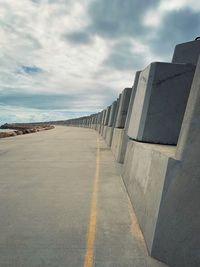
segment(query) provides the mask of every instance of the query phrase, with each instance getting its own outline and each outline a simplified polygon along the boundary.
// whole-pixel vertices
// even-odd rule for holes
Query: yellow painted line
[[[97,200],[98,182],[99,178],[100,160],[100,142],[98,136],[96,141],[97,145],[96,158],[96,169],[94,179],[93,190],[91,202],[90,220],[89,222],[87,236],[87,247],[84,262],[84,267],[91,267],[93,266],[94,250],[94,244],[96,231],[97,211]]]
[[[128,196],[128,205],[129,213],[131,220],[131,231],[133,235],[136,240],[144,242],[144,237],[143,235],[137,219],[136,215],[134,211],[130,200]]]

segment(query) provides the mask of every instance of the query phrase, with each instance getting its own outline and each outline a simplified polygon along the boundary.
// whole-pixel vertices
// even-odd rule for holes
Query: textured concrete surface
[[[122,93],[120,93],[118,98],[117,99],[117,103],[115,111],[115,114],[113,123],[113,127],[115,127],[118,115],[120,103],[121,101]]]
[[[100,135],[104,134],[103,133],[104,123],[106,112],[106,110],[103,110],[102,112],[102,116],[100,126]]]
[[[118,114],[123,111],[125,112],[123,116],[121,115],[116,117],[116,121],[120,116],[121,120],[121,124],[123,121],[124,128],[122,129],[113,128],[107,130],[106,139],[106,143],[110,146],[115,158],[118,163],[123,163],[124,161],[126,151],[129,138],[127,134],[131,116],[133,103],[134,101],[136,91],[140,73],[142,73],[139,71],[137,72],[136,73],[134,83],[132,88],[127,88],[123,91],[121,99],[118,104],[119,108],[120,108],[120,103],[121,105],[121,111],[119,109]]]
[[[103,119],[104,112],[102,111],[101,111],[99,116],[98,119],[98,126],[97,127],[99,135],[101,132],[102,123]]]
[[[126,134],[127,132],[129,127],[131,116],[132,111],[135,97],[136,92],[139,80],[139,79],[141,72],[142,71],[137,71],[135,74],[134,82],[133,85],[131,93],[129,105],[127,113],[127,116],[124,128],[125,128]]]
[[[104,126],[103,131],[103,132],[102,136],[105,140],[107,131],[108,126]]]
[[[56,127],[55,130],[0,140],[0,171],[0,215],[0,267],[78,267],[83,266],[86,251],[87,231],[90,218],[91,201],[96,162],[96,143],[97,133],[91,129],[64,127]],[[120,166],[115,163],[110,151],[101,138],[100,143],[100,174],[97,193],[97,221],[94,248],[94,267],[161,267],[165,265],[149,257],[143,238],[136,222],[134,213],[130,205],[125,188],[120,175]]]
[[[107,129],[105,139],[106,144],[110,147],[111,147],[113,134],[114,130],[114,128],[112,127],[107,127]]]
[[[110,116],[108,125],[112,125],[106,128],[106,132],[105,133],[104,138],[108,146],[111,147],[112,143],[113,136],[114,130],[116,128],[114,128],[116,121],[119,108],[120,101],[121,97],[121,94],[120,94],[117,100],[113,102],[112,106],[111,107]]]
[[[150,254],[168,264],[172,267],[196,267],[200,266],[200,214],[199,210],[200,194],[200,166],[199,162],[200,154],[200,104],[200,60],[196,70],[186,109],[183,121],[177,146],[172,146],[149,144],[133,141],[129,141],[127,152],[123,169],[123,178],[145,238]]]
[[[132,110],[133,105],[137,88],[138,83],[139,79],[139,74],[140,76],[141,71],[137,71],[135,75],[134,83],[132,88],[131,93],[129,105],[128,109],[125,123],[124,128],[124,133],[122,137],[121,144],[121,148],[119,152],[118,162],[120,163],[124,163],[125,156],[129,139],[128,134],[128,129],[129,127]]]
[[[176,45],[175,50],[173,56],[172,62],[175,63],[190,63],[196,65],[200,54],[200,40],[196,40],[198,41],[192,41]]]
[[[118,128],[114,128],[113,136],[112,139],[111,150],[114,156],[115,160],[119,163],[121,162],[121,151],[124,138],[125,132],[125,130],[123,129]]]
[[[129,106],[130,99],[132,90],[132,88],[125,88],[123,91],[120,99],[118,112],[115,125],[115,128],[124,128],[126,121],[127,114]]]
[[[104,124],[106,126],[108,126],[109,119],[110,115],[111,107],[110,105],[108,108],[107,106],[106,112]]]
[[[156,62],[149,65],[145,70],[141,72],[136,93],[128,131],[128,136],[133,139],[145,142],[165,144],[176,144],[178,139],[179,134],[187,102],[195,70],[195,66],[191,64],[182,64],[162,63]]]
[[[200,154],[200,98],[200,59],[199,61],[196,70],[186,110],[181,130],[176,152],[176,160],[170,159],[166,175],[166,180],[163,192],[163,195],[155,235],[155,240],[152,254],[170,263],[170,266],[181,267],[196,267],[200,266],[200,214],[199,210],[200,196],[200,166],[199,162]],[[167,220],[163,220],[163,218],[167,218]]]
[[[117,101],[114,101],[111,106],[111,109],[109,118],[108,127],[112,127],[114,123],[116,109],[117,107]]]
[[[138,220],[143,232],[148,248],[151,253],[152,249],[153,243],[155,237],[154,235],[157,223],[159,210],[160,205],[162,197],[169,157],[174,157],[175,155],[176,147],[172,146],[164,146],[152,144],[139,143],[139,142],[129,140],[126,155],[124,163],[122,176],[128,192],[132,203],[134,206],[135,210]],[[161,218],[164,220],[166,218]]]

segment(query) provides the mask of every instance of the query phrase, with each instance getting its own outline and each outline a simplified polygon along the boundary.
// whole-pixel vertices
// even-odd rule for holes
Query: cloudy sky
[[[65,119],[96,112],[112,102],[125,87],[132,87],[135,71],[142,69],[152,61],[171,61],[174,47],[177,43],[189,41],[200,35],[200,2],[196,0],[74,0],[0,0],[0,124],[6,122],[39,121],[46,120]]]

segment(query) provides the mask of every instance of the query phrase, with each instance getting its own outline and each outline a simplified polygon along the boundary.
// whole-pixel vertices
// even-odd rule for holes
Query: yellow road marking
[[[91,202],[90,221],[88,226],[87,239],[87,248],[84,261],[84,267],[91,267],[93,266],[94,250],[94,245],[96,230],[97,204],[97,200],[98,182],[99,178],[100,158],[100,144],[98,136],[96,141],[97,145],[96,158],[96,169],[94,179],[93,191],[92,196]]]
[[[144,237],[140,228],[136,215],[134,211],[130,200],[128,196],[128,205],[129,213],[131,220],[131,231],[133,235],[136,239],[136,240],[140,241],[144,241]]]

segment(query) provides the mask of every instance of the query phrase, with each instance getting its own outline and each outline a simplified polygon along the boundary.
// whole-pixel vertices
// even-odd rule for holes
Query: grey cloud
[[[38,4],[42,1],[40,0],[29,0],[32,2],[36,4]]]
[[[71,42],[71,43],[78,44],[88,44],[92,42],[92,40],[90,36],[87,32],[83,31],[76,31],[78,32],[73,32],[68,34],[64,34],[64,39],[65,39]]]
[[[66,109],[71,108],[71,104],[75,102],[75,96],[67,95],[58,95],[32,94],[15,91],[15,92],[6,93],[1,91],[0,96],[0,104],[2,105],[19,106],[17,107],[31,108],[43,110],[54,109]]]
[[[68,95],[66,94],[33,94],[7,88],[0,91],[0,105],[6,105],[24,108],[30,108],[42,110],[60,110],[65,109],[74,110],[74,109],[78,110],[79,108],[83,109],[90,111],[91,109],[96,110],[102,107],[97,105],[95,99],[103,98],[104,105],[112,99],[115,95],[114,91],[110,88],[105,88],[100,86],[100,87],[93,89],[83,90],[82,93],[76,93]],[[32,90],[27,89],[27,92],[30,92]]]
[[[193,12],[190,8],[185,8],[180,10],[171,12],[170,13],[166,13],[163,19],[162,23],[157,30],[156,35],[157,37],[149,43],[152,51],[157,55],[159,55],[171,60],[174,48],[176,44],[189,41],[194,40],[195,37],[199,35],[200,31],[200,14]]]
[[[144,62],[143,58],[141,54],[135,53],[131,50],[131,46],[130,42],[126,42],[128,41],[124,42],[121,42],[117,43],[112,47],[111,52],[108,57],[103,63],[103,65],[117,70],[124,71],[142,68],[144,64]]]
[[[68,4],[72,2],[72,0],[48,0],[48,3],[51,4],[57,4],[61,3]]]
[[[79,32],[75,32],[71,34],[65,34],[65,39],[71,42],[78,44],[86,44],[90,43],[93,38],[93,36],[97,35],[103,37],[103,38],[116,39],[116,40],[122,37],[134,38],[136,34],[138,36],[145,36],[149,29],[143,25],[143,16],[148,9],[156,6],[161,0],[125,0],[127,1],[115,0],[110,1],[106,0],[96,0],[91,2],[88,9],[88,14],[90,21],[89,26],[85,27]]]
[[[19,74],[24,74],[33,75],[38,74],[43,72],[44,71],[40,68],[36,66],[22,66],[18,68],[16,72]]]
[[[23,22],[19,20],[14,27],[11,23],[7,23],[3,21],[0,21],[0,24],[3,29],[9,34],[16,37],[20,40],[23,40],[23,43],[29,47],[29,49],[33,50],[37,50],[42,48],[42,46],[39,39],[38,39],[32,35],[28,32],[29,29],[25,27],[24,26],[24,20]],[[17,24],[17,28],[16,26]]]
[[[133,33],[139,35],[143,34],[148,30],[142,24],[143,16],[148,9],[156,6],[161,0],[143,0],[145,1],[137,0],[125,0],[127,1],[115,0],[110,1],[104,0],[99,1],[97,0],[92,2],[89,8],[88,12],[91,20],[91,24],[89,27],[91,31],[95,33],[104,37],[111,38],[116,38],[120,37],[125,36],[133,37]]]
[[[113,102],[113,98],[114,99],[118,97],[118,93],[114,89],[109,87],[110,86],[106,86],[99,84],[97,84],[95,88],[87,89],[88,97],[92,96],[95,99],[102,99],[103,106],[97,107],[95,108],[104,108],[106,106],[111,105],[109,104]]]
[[[25,41],[29,42],[33,50],[38,50],[43,48],[41,44],[39,39],[35,38],[35,37],[28,33],[18,33],[20,37],[21,34],[22,38],[24,38]]]
[[[71,2],[71,0],[47,0],[47,3],[50,4],[55,4],[64,3],[62,2],[66,3]],[[29,0],[32,2],[36,4],[39,4],[43,2],[43,0]]]

